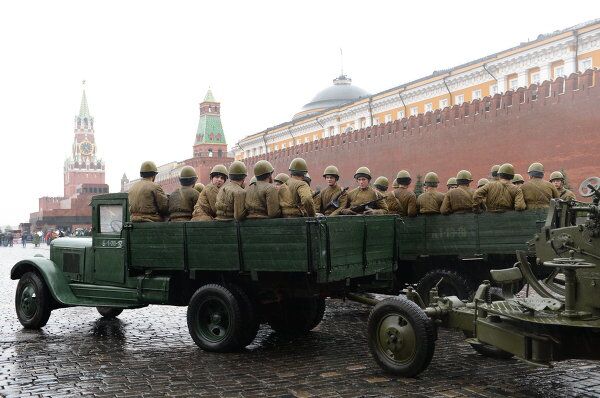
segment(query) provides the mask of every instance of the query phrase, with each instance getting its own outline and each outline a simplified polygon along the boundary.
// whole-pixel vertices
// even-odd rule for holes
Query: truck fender
[[[59,306],[63,306],[78,302],[76,298],[73,294],[66,277],[53,261],[46,258],[37,257],[22,260],[16,263],[11,270],[10,276],[12,280],[20,279],[26,272],[36,272],[42,277],[52,296]]]

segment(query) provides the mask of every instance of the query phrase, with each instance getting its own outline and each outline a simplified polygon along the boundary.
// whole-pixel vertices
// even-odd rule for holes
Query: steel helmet
[[[194,189],[198,191],[200,194],[205,187],[204,184],[200,183],[196,183],[194,187]]]
[[[496,177],[499,171],[500,165],[493,165],[491,169],[491,173],[492,177]]]
[[[220,164],[219,165],[215,165],[212,169],[210,173],[210,178],[212,179],[214,176],[219,174],[225,177],[226,180],[228,177],[228,170],[224,165]]]
[[[332,165],[326,167],[323,173],[323,177],[330,175],[334,176],[337,178],[339,178],[339,172],[337,167]]]
[[[235,177],[239,177],[244,176],[244,178],[247,174],[247,170],[246,167],[244,163],[240,161],[233,161],[229,167],[228,173],[230,178]]]
[[[454,186],[458,185],[457,178],[453,177],[450,177],[447,181],[447,186]]]
[[[433,186],[437,186],[438,182],[439,184],[439,179],[438,175],[434,172],[428,172],[425,176],[424,180],[424,184],[426,185]]]
[[[262,176],[262,175],[271,173],[275,170],[274,169],[270,162],[269,162],[265,160],[259,160],[254,166],[254,175],[257,176]]]
[[[555,171],[551,173],[550,177],[550,181],[557,180],[563,180],[564,182],[564,177],[562,173],[559,171]]]
[[[478,182],[477,184],[477,188],[479,188],[487,184],[488,182],[489,184],[489,180],[485,178],[481,178]]]
[[[385,176],[381,176],[375,179],[374,185],[379,189],[386,192],[389,186],[389,181]]]
[[[528,173],[533,172],[537,172],[544,173],[544,168],[542,164],[538,162],[535,162],[531,164],[528,169]]]
[[[283,173],[279,173],[274,179],[274,181],[278,182],[282,184],[286,183],[290,177],[287,174]]]
[[[393,183],[392,185],[394,189],[395,189],[399,188],[400,184],[398,183],[397,179],[394,179]]]
[[[462,170],[458,172],[456,178],[458,180],[465,180],[472,181],[472,177],[471,173],[467,170]]]
[[[151,161],[144,161],[141,166],[140,169],[140,173],[158,173],[157,167],[155,163]]]
[[[367,178],[369,180],[373,179],[370,171],[367,167],[363,166],[357,169],[355,173],[354,178],[357,179],[361,177]]]
[[[397,175],[395,179],[406,178],[410,179],[411,177],[408,171],[404,170],[400,170]]]
[[[513,185],[515,183],[523,183],[525,182],[521,174],[514,174],[512,181]]]
[[[498,174],[504,174],[504,176],[508,179],[512,179],[513,178],[515,173],[513,165],[509,163],[506,163],[499,167]]]
[[[308,172],[307,164],[305,160],[301,158],[296,158],[291,161],[289,168],[290,171],[293,172],[305,173]]]
[[[253,176],[250,181],[250,184],[248,185],[256,184],[257,180],[256,176]]]
[[[181,169],[179,178],[181,179],[196,178],[197,178],[197,174],[194,168],[190,166],[185,166]]]

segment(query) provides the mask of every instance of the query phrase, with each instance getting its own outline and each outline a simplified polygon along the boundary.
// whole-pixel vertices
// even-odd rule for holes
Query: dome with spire
[[[328,108],[339,106],[352,102],[356,100],[370,96],[370,94],[365,90],[359,87],[351,85],[352,81],[348,76],[343,74],[333,80],[333,85],[319,92],[315,96],[310,102],[303,106],[301,110],[295,114],[292,120],[295,120],[301,117],[311,115]]]

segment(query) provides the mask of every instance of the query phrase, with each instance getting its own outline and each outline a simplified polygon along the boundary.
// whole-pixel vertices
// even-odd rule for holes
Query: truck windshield
[[[122,219],[123,215],[123,205],[101,205],[99,210],[100,212],[100,233],[120,233],[123,225]]]

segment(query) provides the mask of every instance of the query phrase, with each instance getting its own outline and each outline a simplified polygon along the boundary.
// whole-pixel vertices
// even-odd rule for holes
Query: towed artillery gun
[[[438,326],[461,330],[475,350],[488,357],[503,358],[515,357],[535,365],[551,366],[551,362],[572,359],[600,360],[600,251],[600,178],[592,177],[584,181],[579,188],[580,196],[594,198],[592,203],[557,200],[551,202],[545,225],[530,243],[535,246],[537,264],[552,270],[547,278],[539,281],[532,271],[532,265],[523,251],[517,251],[518,261],[513,268],[491,271],[491,277],[502,289],[491,287],[489,281],[483,281],[471,302],[460,300],[456,296],[440,297],[437,287],[429,292],[429,305],[425,306],[420,295],[410,287],[405,290],[406,297],[395,297],[376,302],[368,323],[369,346],[374,357],[383,369],[397,375],[413,377],[425,370],[433,357]],[[513,288],[524,281],[528,286],[525,297],[513,295]]]

